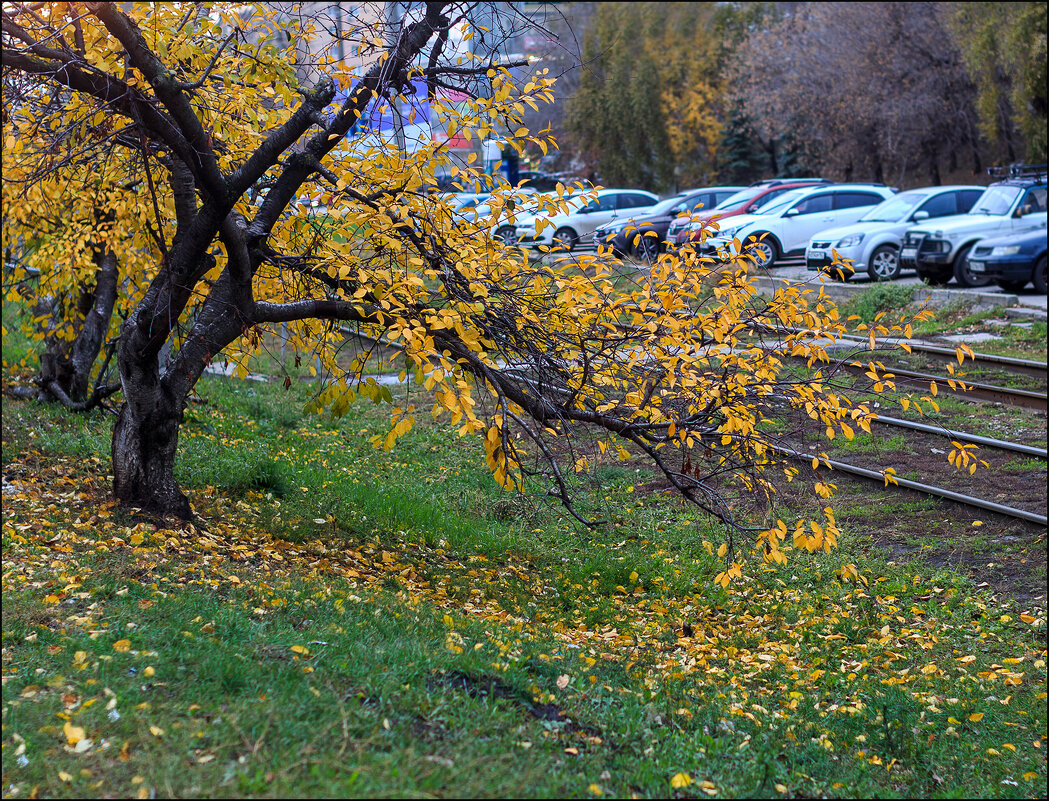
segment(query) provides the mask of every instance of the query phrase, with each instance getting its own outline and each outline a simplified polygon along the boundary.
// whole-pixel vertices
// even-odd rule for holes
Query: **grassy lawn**
[[[198,526],[162,530],[112,508],[108,459],[111,416],[73,415],[23,400],[3,404],[3,784],[5,796],[547,796],[734,797],[839,796],[1040,797],[1046,785],[1045,604],[997,597],[953,569],[874,547],[850,528],[848,506],[871,502],[860,496],[843,499],[841,546],[829,555],[792,554],[787,566],[755,566],[725,591],[714,583],[724,531],[652,488],[651,475],[631,462],[606,466],[581,492],[579,512],[605,523],[586,529],[546,499],[501,493],[485,467],[481,445],[427,418],[388,455],[368,442],[384,429],[388,406],[358,403],[339,421],[302,413],[312,385],[246,382],[216,377],[203,380],[182,430],[179,477],[199,517]],[[19,373],[7,366],[22,356],[5,343],[5,385]],[[859,563],[862,582],[841,580],[841,567]],[[901,499],[896,518],[930,510],[928,501],[911,508]]]

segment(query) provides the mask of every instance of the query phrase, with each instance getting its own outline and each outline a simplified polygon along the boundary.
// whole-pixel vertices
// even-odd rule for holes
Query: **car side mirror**
[[[918,222],[923,221],[930,218],[929,212],[922,210],[914,213],[912,217],[912,221]]]
[[[587,214],[592,213],[593,209],[589,207],[583,207],[576,213],[581,214]]]
[[[797,216],[801,213],[798,208],[791,208],[786,211],[784,217],[790,217]]]

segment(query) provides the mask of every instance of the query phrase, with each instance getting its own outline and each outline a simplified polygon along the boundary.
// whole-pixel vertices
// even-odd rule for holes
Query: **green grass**
[[[77,415],[33,403],[6,401],[3,407],[4,473],[16,486],[3,505],[3,784],[7,795],[332,796],[709,796],[1041,796],[1045,785],[1045,609],[990,596],[962,574],[922,564],[918,531],[914,560],[874,549],[844,521],[878,510],[897,519],[938,513],[932,501],[880,501],[863,511],[864,494],[842,493],[842,546],[831,554],[792,554],[787,566],[757,566],[727,591],[712,583],[724,563],[712,554],[724,533],[668,496],[642,491],[650,476],[633,464],[602,466],[595,483],[580,486],[579,513],[608,523],[588,529],[543,498],[506,495],[493,483],[477,441],[461,439],[444,423],[421,422],[389,455],[368,442],[384,425],[388,407],[359,402],[342,420],[302,413],[313,387],[207,378],[184,424],[177,473],[207,531],[156,529],[108,505],[109,416]],[[867,585],[840,581],[839,570],[858,562]],[[70,744],[82,731],[91,744],[80,754]],[[682,772],[693,782],[675,792],[670,780]]]
[[[910,306],[915,293],[914,287],[890,283],[879,283],[853,296],[838,307],[843,319],[852,315],[858,316],[863,323],[872,324],[879,313],[886,313],[887,317],[893,312],[898,312]]]

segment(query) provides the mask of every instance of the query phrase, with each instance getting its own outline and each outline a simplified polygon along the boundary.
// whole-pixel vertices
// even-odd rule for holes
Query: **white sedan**
[[[880,184],[835,184],[815,186],[792,190],[783,194],[772,207],[763,210],[762,214],[728,218],[718,234],[707,239],[701,250],[732,253],[734,239],[738,239],[757,267],[766,269],[783,256],[804,251],[812,236],[823,230],[855,222],[874,206],[893,196],[897,191]]]
[[[540,215],[518,218],[516,225],[516,235],[519,243],[531,247],[556,246],[569,251],[581,244],[593,244],[594,231],[615,219],[642,215],[658,201],[657,195],[641,190],[603,189],[584,205],[582,197],[568,198],[569,212],[550,216]],[[536,230],[541,221],[541,230]]]

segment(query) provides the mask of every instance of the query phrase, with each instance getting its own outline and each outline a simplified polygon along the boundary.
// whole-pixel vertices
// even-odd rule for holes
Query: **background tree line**
[[[559,35],[544,57],[555,66],[578,54],[582,66],[561,83],[563,103],[532,124],[550,124],[576,163],[559,165],[611,185],[637,186],[663,191],[710,182],[744,183],[765,177],[816,174],[839,180],[876,180],[901,186],[967,180],[991,164],[1046,160],[1046,3],[889,3],[573,3],[551,27]]]

